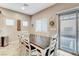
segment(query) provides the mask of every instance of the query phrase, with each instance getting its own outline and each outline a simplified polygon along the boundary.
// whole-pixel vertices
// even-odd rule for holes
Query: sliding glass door
[[[68,52],[75,53],[76,53],[76,13],[70,13],[72,14],[68,14],[60,15],[60,40],[59,38],[60,42],[59,40],[60,44],[59,43],[60,47],[59,48]]]
[[[79,53],[79,12],[78,14],[78,55]]]

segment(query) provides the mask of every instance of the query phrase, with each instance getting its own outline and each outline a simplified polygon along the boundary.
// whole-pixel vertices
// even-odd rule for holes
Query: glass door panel
[[[76,14],[75,13],[73,14],[61,15],[60,18],[60,49],[62,49],[69,52],[74,53],[76,53]]]
[[[78,14],[78,55],[79,53],[79,12]]]

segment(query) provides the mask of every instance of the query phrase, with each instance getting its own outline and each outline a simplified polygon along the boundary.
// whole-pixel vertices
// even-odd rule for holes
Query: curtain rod
[[[66,13],[75,11],[79,10],[79,6],[77,7],[71,8],[64,10],[56,12],[56,15],[58,15]]]

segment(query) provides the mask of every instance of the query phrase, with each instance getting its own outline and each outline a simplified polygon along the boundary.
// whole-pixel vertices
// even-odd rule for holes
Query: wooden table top
[[[43,49],[47,48],[49,46],[50,42],[50,38],[49,37],[41,36],[37,36],[34,35],[30,36],[30,42],[35,45]]]

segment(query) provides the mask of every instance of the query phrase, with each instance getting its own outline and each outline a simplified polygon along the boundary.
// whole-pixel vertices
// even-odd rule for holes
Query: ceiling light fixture
[[[27,5],[29,4],[23,4],[22,10],[25,10],[25,7],[29,6]]]
[[[23,6],[22,9],[23,10],[26,8]]]

